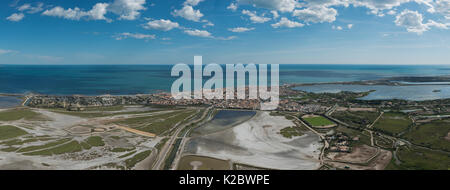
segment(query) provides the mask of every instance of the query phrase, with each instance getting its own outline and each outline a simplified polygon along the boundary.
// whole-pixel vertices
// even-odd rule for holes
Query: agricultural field
[[[287,127],[282,129],[281,128],[280,133],[282,136],[290,139],[294,137],[303,135],[304,134],[299,128],[295,127]]]
[[[386,169],[391,170],[446,170],[450,169],[450,163],[449,154],[425,149],[416,147],[402,147],[397,151],[397,155],[399,163],[396,163],[395,158],[390,162]]]
[[[39,116],[41,116],[41,115],[29,109],[25,108],[16,108],[14,109],[3,111],[0,112],[0,121],[13,121],[22,119],[27,120],[41,120],[45,118]]]
[[[344,111],[336,111],[338,112],[334,112],[332,116],[337,119],[351,126],[360,128],[364,128],[373,123],[379,115],[379,113],[377,112],[360,111],[356,112]]]
[[[336,124],[326,118],[322,116],[312,116],[306,115],[308,116],[304,116],[301,118],[307,122],[307,123],[313,127],[329,127],[336,126]]]
[[[411,119],[406,114],[402,113],[387,112],[389,113],[384,113],[382,117],[377,121],[373,127],[375,130],[379,130],[385,133],[392,135],[397,135],[403,132],[409,128],[412,123]]]
[[[10,126],[6,125],[8,126],[0,126],[0,140],[3,140],[12,138],[28,134],[27,132],[21,129],[14,126]]]
[[[450,120],[437,120],[429,123],[423,124],[415,127],[409,131],[404,136],[404,138],[410,141],[415,144],[435,149],[439,149],[447,151],[450,151],[450,139],[448,138],[450,131]]]
[[[159,135],[165,132],[170,129],[177,124],[182,122],[188,119],[198,112],[195,110],[187,109],[185,110],[175,111],[168,113],[156,114],[148,116],[137,117],[127,118],[114,123],[116,123],[120,125],[124,125],[128,127],[142,131],[151,133]]]

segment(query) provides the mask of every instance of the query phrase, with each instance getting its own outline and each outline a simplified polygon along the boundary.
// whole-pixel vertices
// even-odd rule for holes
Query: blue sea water
[[[178,77],[170,77],[170,73],[172,65],[0,65],[0,93],[26,93],[31,92],[35,93],[59,95],[71,95],[75,94],[90,95],[97,95],[108,94],[119,95],[152,93],[159,91],[169,91],[173,82]],[[309,83],[328,82],[349,81],[370,80],[396,76],[433,76],[450,75],[450,66],[407,66],[403,65],[399,66],[391,65],[280,65],[280,83],[284,84],[289,83]]]
[[[22,101],[21,99],[17,97],[7,96],[0,96],[0,109],[6,108],[10,108],[15,107],[21,105]]]
[[[354,85],[332,84],[322,84],[318,85],[311,85],[295,87],[295,89],[309,92],[320,93],[337,93],[342,91],[357,92],[366,92],[375,90],[367,95],[359,99],[366,100],[383,100],[398,99],[418,101],[429,100],[441,99],[445,99],[450,98],[450,85],[418,85],[398,86],[376,85]]]

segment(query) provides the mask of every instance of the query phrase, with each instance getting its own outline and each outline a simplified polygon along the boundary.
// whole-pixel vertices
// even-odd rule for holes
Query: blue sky
[[[0,64],[162,64],[193,63],[193,55],[203,55],[205,63],[213,63],[225,64],[229,63],[286,64],[450,64],[450,0],[247,0],[88,0],[43,0],[39,1],[23,0],[0,1]]]

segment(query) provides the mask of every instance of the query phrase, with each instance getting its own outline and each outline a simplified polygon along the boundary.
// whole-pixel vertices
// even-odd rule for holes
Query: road
[[[202,120],[207,114],[211,108],[211,106],[204,111],[202,116],[199,119],[192,121],[189,122],[180,126],[176,127],[176,131],[175,131],[170,138],[161,149],[161,150],[158,155],[155,163],[152,168],[154,170],[161,170],[165,160],[167,156],[170,152],[170,150],[172,146],[175,142],[178,137],[179,134],[185,127]]]
[[[326,149],[329,148],[329,144],[326,140],[325,136],[322,134],[318,132],[304,122],[296,116],[294,115],[289,115],[293,117],[303,125],[310,130],[319,136],[324,142],[324,146],[319,157],[319,159],[321,163],[322,166],[324,162],[324,154]]]
[[[182,138],[182,140],[178,149],[177,152],[176,156],[172,164],[171,170],[176,170],[178,167],[178,165],[182,155],[182,150],[183,152],[186,143],[189,139],[188,135],[191,133],[189,132],[195,128],[192,127],[186,131]],[[205,121],[209,121],[213,116],[215,114],[209,114],[209,107],[204,113],[202,116],[202,119],[205,119],[203,118],[207,116],[210,117],[202,122],[203,124]],[[200,120],[201,122],[201,119]]]
[[[372,129],[372,128],[375,124],[382,116],[384,113],[385,112],[381,112],[380,114],[372,124],[367,127],[368,129]],[[371,146],[375,146],[373,134],[373,131],[371,130],[367,130],[366,128],[366,131],[368,131],[370,135],[371,145]]]

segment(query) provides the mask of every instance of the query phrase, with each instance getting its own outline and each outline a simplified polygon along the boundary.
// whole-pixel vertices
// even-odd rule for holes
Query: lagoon
[[[366,92],[374,90],[376,91],[370,93],[366,96],[359,99],[366,100],[381,100],[398,99],[416,101],[432,100],[439,99],[443,99],[450,98],[450,85],[417,85],[399,86],[377,85],[358,85],[336,84],[317,84],[319,85],[314,85],[298,86],[293,89],[309,92],[318,93],[336,93],[344,91],[355,92]]]

